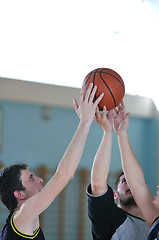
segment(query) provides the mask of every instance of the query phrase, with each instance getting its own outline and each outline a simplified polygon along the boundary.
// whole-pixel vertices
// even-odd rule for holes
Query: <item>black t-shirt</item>
[[[124,211],[115,204],[113,192],[110,186],[108,186],[108,189],[102,194],[98,196],[92,195],[91,190],[91,185],[89,185],[87,189],[88,201],[88,214],[90,219],[92,223],[92,232],[93,240],[128,240],[145,240],[147,239],[150,228],[149,227],[144,220],[135,216],[131,215]]]
[[[157,217],[153,223],[151,228],[150,231],[148,238],[148,240],[159,240],[159,217]]]

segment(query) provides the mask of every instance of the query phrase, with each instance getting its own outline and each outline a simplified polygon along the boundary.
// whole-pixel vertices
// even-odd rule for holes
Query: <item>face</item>
[[[118,201],[119,204],[127,206],[135,205],[136,207],[136,204],[131,193],[129,186],[128,186],[124,175],[125,174],[121,175],[118,185],[117,189]]]
[[[25,188],[25,192],[26,198],[27,199],[41,191],[41,190],[43,187],[43,179],[35,176],[34,175],[33,173],[27,170],[23,170],[21,171],[21,175],[20,179],[22,180],[22,184]]]

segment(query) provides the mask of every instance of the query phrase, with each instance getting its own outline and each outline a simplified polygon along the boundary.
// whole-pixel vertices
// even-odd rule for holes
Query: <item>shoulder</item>
[[[88,214],[90,218],[94,218],[95,216],[99,219],[102,219],[109,222],[112,220],[114,222],[116,222],[117,221],[121,223],[122,222],[127,218],[127,216],[123,210],[117,206],[114,200],[114,197],[112,188],[108,185],[106,190],[103,194],[97,195],[92,195],[91,192],[91,186],[90,184],[87,188],[88,202]]]

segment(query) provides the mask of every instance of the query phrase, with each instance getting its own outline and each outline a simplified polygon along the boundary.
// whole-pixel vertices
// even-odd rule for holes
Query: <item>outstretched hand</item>
[[[103,108],[103,112],[101,113],[100,114],[99,108],[97,105],[95,116],[95,119],[98,124],[103,128],[103,130],[107,131],[111,130],[109,131],[113,130],[113,110],[111,110],[106,113],[106,109],[105,105]]]
[[[77,99],[73,99],[73,104],[76,112],[80,119],[80,121],[85,123],[88,122],[91,124],[93,120],[95,115],[95,111],[97,106],[102,98],[103,98],[104,94],[105,93],[101,93],[99,97],[94,101],[93,102],[97,88],[97,86],[94,86],[94,88],[92,82],[89,86],[89,87],[85,95],[85,86],[82,86],[82,88],[80,94],[80,104],[79,106],[76,100]]]
[[[115,131],[117,135],[122,131],[127,131],[127,130],[129,123],[129,117],[130,113],[126,113],[126,109],[123,100],[120,105],[116,108],[114,110],[115,113],[113,118],[114,124],[114,131]]]

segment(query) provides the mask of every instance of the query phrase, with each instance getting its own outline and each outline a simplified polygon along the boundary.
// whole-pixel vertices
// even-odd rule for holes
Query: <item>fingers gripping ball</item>
[[[99,104],[99,109],[102,110],[103,110],[103,106],[106,106],[107,110],[110,110],[114,108],[120,104],[125,94],[125,85],[121,77],[118,73],[111,69],[107,68],[98,68],[88,73],[83,82],[83,83],[85,86],[85,92],[88,88],[90,83],[91,83],[92,81],[93,85],[97,85],[97,90],[95,95],[95,99],[97,99],[99,95],[103,92],[104,93],[104,97],[102,99]]]

